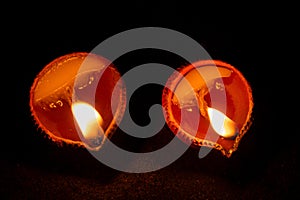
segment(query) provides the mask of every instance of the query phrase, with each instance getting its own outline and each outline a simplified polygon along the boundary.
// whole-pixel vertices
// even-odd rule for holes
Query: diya
[[[118,121],[121,119],[125,109],[125,95],[126,91],[120,75],[118,71],[110,61],[99,55],[83,52],[76,52],[56,58],[43,68],[36,77],[30,90],[30,107],[33,117],[39,128],[43,130],[49,138],[59,144],[70,144],[94,150],[100,149],[106,138],[110,138],[116,129]]]
[[[252,122],[252,116],[253,102],[252,91],[250,85],[241,72],[231,65],[219,60],[201,60],[180,68],[175,71],[169,78],[163,91],[162,99],[162,103],[164,114],[167,124],[171,131],[183,141],[189,144],[193,147],[198,148],[202,146],[213,148],[221,151],[223,155],[230,157],[233,152],[237,150],[239,143],[244,135],[248,130]]]

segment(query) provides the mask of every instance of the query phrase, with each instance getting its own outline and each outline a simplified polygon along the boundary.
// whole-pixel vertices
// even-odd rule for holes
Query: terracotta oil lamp
[[[101,56],[84,52],[76,52],[56,58],[44,67],[36,77],[30,91],[30,106],[33,117],[37,124],[49,138],[59,144],[70,144],[94,150],[99,150],[107,138],[111,137],[115,130],[118,122],[122,117],[125,108],[125,88],[118,71],[110,61]]]
[[[164,89],[162,98],[162,102],[165,118],[170,129],[181,139],[189,144],[193,147],[198,148],[202,146],[210,147],[221,151],[223,155],[230,157],[233,152],[237,150],[239,143],[244,135],[248,130],[252,122],[251,114],[253,107],[253,100],[251,87],[248,82],[240,71],[231,65],[219,60],[202,60],[180,68],[170,76]]]

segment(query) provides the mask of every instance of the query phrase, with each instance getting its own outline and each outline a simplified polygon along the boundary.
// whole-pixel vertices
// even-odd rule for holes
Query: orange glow
[[[233,121],[229,118],[223,113],[213,108],[209,108],[208,106],[208,114],[210,121],[211,124],[216,133],[225,138],[234,138],[238,133],[238,129],[235,122]]]
[[[72,105],[72,112],[79,127],[85,139],[90,140],[96,139],[100,137],[103,137],[104,133],[104,132],[101,126],[103,120],[100,114],[90,105],[86,103],[82,102],[79,102]]]

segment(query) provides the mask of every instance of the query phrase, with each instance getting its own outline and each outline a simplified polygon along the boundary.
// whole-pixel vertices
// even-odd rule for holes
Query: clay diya
[[[110,138],[114,132],[125,110],[125,87],[121,79],[121,76],[113,64],[102,56],[83,52],[75,52],[57,58],[45,66],[36,77],[30,90],[30,107],[32,115],[38,127],[52,140],[58,144],[69,144],[87,148],[93,150],[99,150],[104,143],[106,138]]]
[[[165,119],[171,131],[183,141],[196,148],[203,146],[213,148],[221,151],[223,155],[230,157],[234,151],[236,151],[241,140],[244,135],[248,130],[253,120],[251,116],[253,105],[252,91],[248,82],[240,71],[231,65],[219,60],[202,60],[180,68],[170,76],[163,91],[162,102]]]

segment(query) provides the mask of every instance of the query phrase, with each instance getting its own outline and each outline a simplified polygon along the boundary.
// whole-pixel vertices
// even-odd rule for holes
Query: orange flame
[[[237,135],[239,131],[237,126],[235,122],[229,118],[223,113],[220,111],[216,109],[208,107],[208,114],[212,127],[215,131],[216,133],[225,138],[233,138]]]
[[[92,140],[103,136],[104,132],[101,126],[103,122],[103,120],[101,116],[97,110],[90,105],[90,104],[82,102],[77,102],[72,105],[72,112],[81,131],[84,138],[88,140]]]

